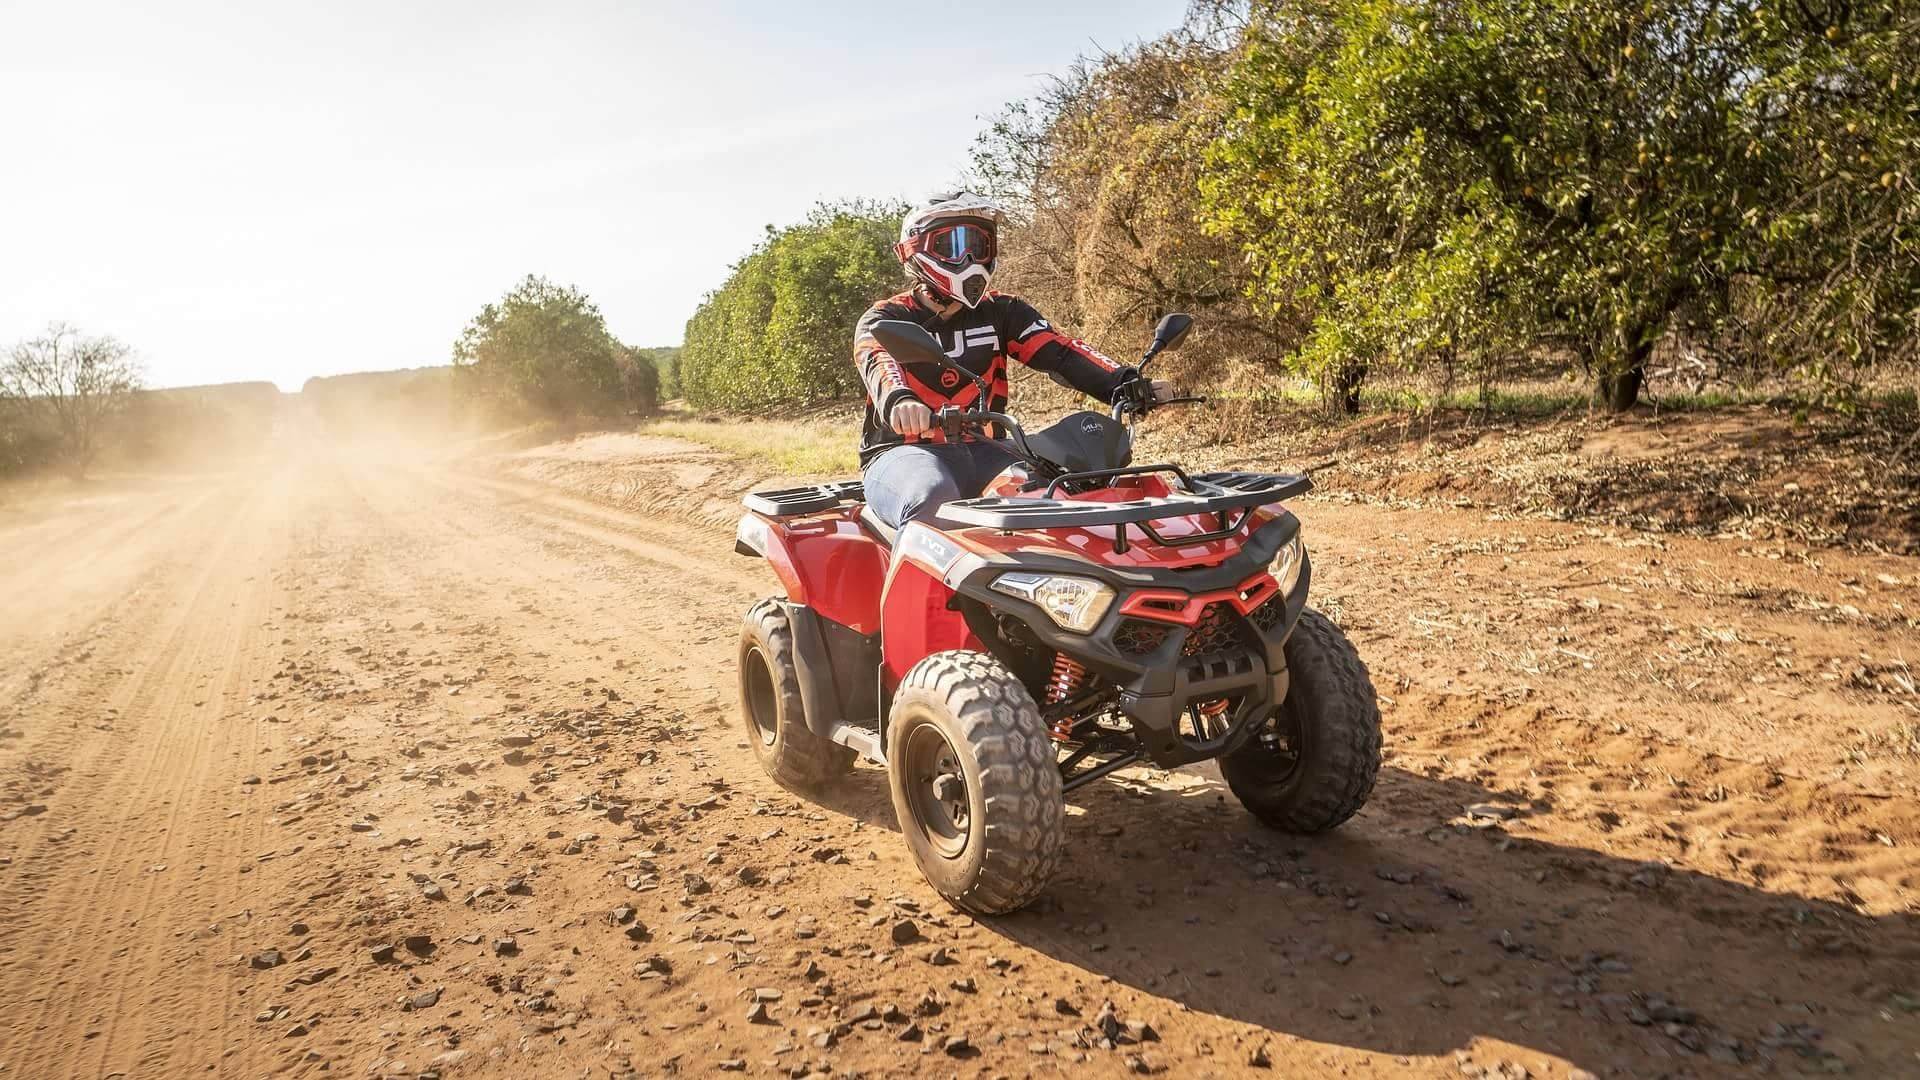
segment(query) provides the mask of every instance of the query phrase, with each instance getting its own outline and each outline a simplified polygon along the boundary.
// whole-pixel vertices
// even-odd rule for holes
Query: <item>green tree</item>
[[[657,407],[661,399],[661,377],[652,350],[622,345],[616,365],[620,375],[622,393],[630,409],[650,411]]]
[[[1607,409],[1628,409],[1638,400],[1656,342],[1677,335],[1717,356],[1723,370],[1795,371],[1844,396],[1857,373],[1920,356],[1920,6],[1913,1],[1725,0],[1195,0],[1183,29],[1156,41],[1079,63],[1035,99],[1013,104],[993,121],[975,148],[977,182],[1014,205],[1016,220],[1003,239],[1002,281],[1097,338],[1127,329],[1172,306],[1193,310],[1215,331],[1185,353],[1285,363],[1351,413],[1369,372],[1390,368],[1476,374],[1483,391],[1511,364],[1565,363],[1584,372]]]
[[[763,241],[733,268],[725,283],[705,299],[688,322],[676,369],[681,395],[702,408],[751,409],[855,395],[862,391],[851,357],[852,331],[859,317],[872,302],[904,287],[904,275],[891,250],[904,209],[880,204],[851,203],[819,206],[802,223],[783,229],[769,228]]]
[[[1584,363],[1607,407],[1624,410],[1636,401],[1652,346],[1680,315],[1710,321],[1725,309],[1731,264],[1751,234],[1744,218],[1768,166],[1750,155],[1737,111],[1751,68],[1749,4],[1716,0],[1658,0],[1632,5],[1563,0],[1276,0],[1259,4],[1227,92],[1235,110],[1229,131],[1214,145],[1207,188],[1214,230],[1239,240],[1255,273],[1255,295],[1271,304],[1305,304],[1313,322],[1307,362],[1357,355],[1408,364],[1462,349],[1496,350],[1529,340],[1564,345]]]
[[[1740,346],[1769,367],[1801,369],[1822,387],[1845,386],[1855,371],[1877,363],[1914,360],[1920,344],[1920,100],[1920,6],[1907,1],[1860,4],[1810,2],[1754,5],[1751,32],[1755,77],[1747,83],[1739,116],[1752,154],[1774,165],[1766,187],[1740,207],[1760,235],[1739,265],[1736,337]]]
[[[657,375],[625,372],[639,365],[610,333],[598,308],[580,291],[530,274],[498,301],[486,305],[467,326],[453,347],[453,363],[482,393],[511,396],[550,416],[603,414],[623,409],[652,407],[654,401],[633,396],[647,386],[657,388]]]
[[[681,348],[677,346],[647,348],[640,350],[650,360],[657,374],[658,394],[660,400],[671,400],[682,396],[678,378],[678,365]]]

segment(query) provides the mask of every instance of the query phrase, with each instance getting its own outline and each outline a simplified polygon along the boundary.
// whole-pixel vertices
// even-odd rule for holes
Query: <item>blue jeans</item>
[[[910,520],[930,521],[945,502],[978,496],[990,480],[1015,460],[1013,454],[995,442],[975,442],[932,444],[905,444],[886,450],[865,467],[863,475],[865,499],[881,519],[897,528]]]

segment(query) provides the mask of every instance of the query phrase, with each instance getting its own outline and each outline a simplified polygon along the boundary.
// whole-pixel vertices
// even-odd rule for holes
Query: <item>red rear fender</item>
[[[838,510],[799,517],[772,517],[749,511],[740,519],[737,544],[765,556],[792,603],[808,605],[824,617],[867,635],[879,633],[881,597],[887,573],[887,550],[859,524],[852,510]]]

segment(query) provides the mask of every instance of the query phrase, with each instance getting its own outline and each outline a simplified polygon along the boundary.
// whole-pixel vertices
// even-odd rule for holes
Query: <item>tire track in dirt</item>
[[[20,552],[7,566],[4,590],[0,590],[0,621],[13,626],[28,627],[27,616],[65,615],[77,594],[114,595],[125,571],[143,569],[150,561],[153,550],[179,538],[170,526],[183,517],[191,517],[217,496],[217,489],[184,492],[172,491],[122,498],[120,514],[103,507],[98,518],[87,517],[77,527],[49,536],[0,534],[0,546]],[[46,598],[58,595],[62,605],[49,605]],[[128,513],[126,504],[138,507]]]
[[[240,875],[259,834],[260,808],[228,823],[227,815],[241,776],[252,771],[260,727],[247,708],[251,689],[266,683],[276,653],[258,631],[272,608],[271,569],[286,556],[284,491],[255,492],[233,523],[247,543],[227,571],[231,591],[216,591],[202,609],[211,608],[207,658],[195,668],[212,675],[202,684],[186,686],[168,714],[177,720],[159,740],[162,748],[142,782],[164,793],[170,809],[154,855],[168,871],[146,876],[130,907],[139,919],[161,907],[179,923],[164,947],[147,950],[134,968],[135,978],[119,980],[107,1016],[149,1011],[158,1023],[144,1029],[110,1030],[99,1041],[97,1067],[105,1069],[135,1051],[140,1071],[166,1072],[178,1063],[216,1056],[206,1039],[226,1022],[239,1019],[232,994],[233,972],[181,943],[238,912]],[[184,886],[167,876],[194,867]],[[162,987],[156,998],[136,988]]]
[[[187,670],[193,608],[182,605],[182,598],[196,595],[221,568],[217,551],[206,554],[196,566],[185,569],[168,563],[154,568],[130,596],[131,608],[111,616],[111,628],[93,643],[91,662],[34,704],[42,720],[21,757],[31,761],[60,760],[62,782],[54,788],[53,813],[85,815],[99,810],[97,797],[132,751],[131,739],[141,736],[142,718],[127,711],[171,672]],[[0,887],[0,900],[11,910],[25,910],[49,899],[42,887],[77,856],[90,855],[81,844],[50,839],[43,833],[39,847],[26,856],[20,873]],[[140,659],[142,671],[122,674],[109,663],[119,657]],[[165,588],[147,591],[143,585],[163,581]],[[0,939],[0,958],[14,950]],[[102,694],[96,684],[103,681],[112,687]]]
[[[81,526],[49,538],[30,534],[0,537],[0,550],[19,551],[0,572],[0,628],[0,696],[11,697],[15,710],[24,712],[28,696],[57,664],[63,647],[87,638],[137,587],[153,575],[156,555],[178,540],[178,533],[167,527],[181,515],[194,513],[213,496],[211,492],[169,493],[145,498],[127,497],[120,504],[140,507],[122,519],[88,517]]]
[[[614,547],[680,575],[695,577],[704,584],[734,589],[736,597],[750,597],[764,591],[773,578],[758,562],[748,563],[733,552],[731,544],[708,529],[667,524],[610,509],[592,500],[570,496],[529,483],[467,476],[461,481],[497,495],[497,508],[508,513],[532,516],[602,545]]]
[[[231,745],[245,768],[253,740],[253,726],[232,716],[244,707],[245,690],[268,663],[244,661],[256,625],[267,615],[268,595],[260,586],[277,548],[267,536],[262,491],[242,485],[176,520],[201,547],[193,568],[121,621],[128,633],[101,645],[100,654],[143,658],[140,673],[122,681],[105,699],[121,718],[111,735],[74,750],[72,773],[52,813],[78,833],[59,845],[59,854],[20,878],[6,906],[68,920],[63,934],[39,934],[30,951],[7,948],[4,983],[43,991],[26,1002],[27,1029],[50,1030],[84,1016],[80,1039],[35,1041],[18,1060],[28,1075],[86,1075],[132,1068],[142,1074],[167,1071],[180,1059],[211,1058],[202,1041],[217,1029],[229,997],[210,985],[220,976],[207,963],[181,954],[178,941],[220,914],[214,896],[234,896],[228,874],[245,853],[253,829],[226,825],[224,800],[236,787],[224,749]]]
[[[417,476],[464,512],[462,519],[439,514],[436,525],[459,533],[460,542],[441,546],[459,562],[460,580],[482,580],[510,566],[520,581],[533,580],[530,594],[549,597],[578,591],[583,577],[612,587],[614,597],[640,593],[648,602],[614,605],[612,615],[621,631],[632,639],[632,654],[695,661],[679,665],[691,686],[731,708],[733,689],[730,668],[736,618],[750,601],[778,587],[761,563],[745,561],[701,530],[690,530],[624,515],[593,502],[527,484],[474,479],[471,475],[426,471]],[[525,560],[518,553],[527,542],[549,549],[564,548],[565,559]],[[650,569],[637,573],[624,572],[621,559],[636,559]],[[397,505],[388,515],[398,523],[407,499],[388,493]],[[696,621],[704,638],[690,643],[687,630]],[[724,552],[718,558],[701,547],[710,543]],[[508,522],[511,536],[503,536],[497,525]],[[621,557],[609,560],[610,549]]]

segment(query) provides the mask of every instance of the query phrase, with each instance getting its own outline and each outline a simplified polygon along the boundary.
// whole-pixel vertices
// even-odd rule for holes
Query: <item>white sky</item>
[[[0,0],[0,346],[62,319],[133,344],[157,387],[265,378],[294,390],[310,375],[445,363],[452,340],[475,311],[529,271],[581,287],[598,302],[620,339],[639,346],[678,343],[686,317],[770,223],[791,223],[819,199],[920,196],[959,177],[983,118],[1095,46],[1112,48],[1174,27],[1185,0],[960,0],[956,3],[728,2],[686,3],[223,3],[198,0],[116,5],[76,0]]]

